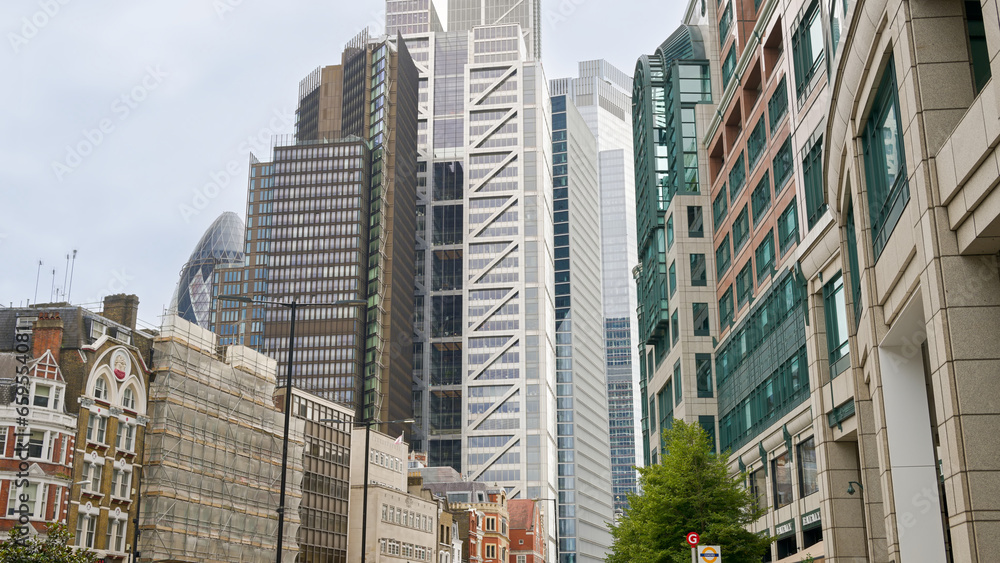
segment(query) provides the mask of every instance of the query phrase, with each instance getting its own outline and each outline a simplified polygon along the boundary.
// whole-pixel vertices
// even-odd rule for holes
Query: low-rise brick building
[[[105,298],[102,313],[64,304],[48,304],[0,311],[0,353],[5,353],[12,377],[24,365],[28,367],[26,380],[8,380],[7,406],[0,406],[0,436],[4,436],[0,460],[0,502],[5,503],[1,527],[8,529],[23,522],[22,511],[37,531],[47,522],[67,523],[77,546],[91,549],[107,562],[128,560],[133,550],[138,499],[137,485],[142,469],[142,446],[152,341],[152,334],[136,330],[138,299],[135,295],[115,295]],[[24,364],[25,347],[30,344],[30,359]]]
[[[511,499],[508,503],[508,509],[510,517],[509,530],[510,552],[508,563],[545,563],[545,538],[544,521],[539,501],[527,499]]]

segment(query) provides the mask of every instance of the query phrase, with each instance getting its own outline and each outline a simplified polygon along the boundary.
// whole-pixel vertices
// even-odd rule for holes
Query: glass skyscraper
[[[179,281],[169,309],[176,311],[181,318],[207,329],[212,322],[212,288],[215,269],[242,265],[244,260],[244,223],[235,212],[225,212],[214,221],[199,241],[186,264],[182,268]]]
[[[612,541],[607,525],[613,511],[611,493],[606,387],[601,286],[595,282],[601,278],[600,186],[598,180],[597,143],[580,113],[564,95],[552,97],[553,216],[555,271],[556,412],[557,428],[559,508],[559,562],[601,561]]]
[[[447,32],[434,29],[435,16],[415,14],[413,2],[387,1],[388,33],[400,31],[419,72],[417,210],[413,364],[414,449],[426,455],[429,466],[449,465],[470,479],[504,486],[511,498],[562,499],[560,528],[577,544],[566,544],[567,561],[604,559],[604,520],[611,517],[604,368],[599,272],[599,241],[592,243],[593,277],[575,280],[574,293],[593,296],[592,351],[580,355],[580,371],[592,385],[557,404],[557,366],[576,362],[576,356],[557,361],[554,226],[549,90],[536,56],[539,37],[536,16],[515,21],[493,16],[514,15],[525,5],[519,2],[486,2],[487,14],[452,15],[461,9],[480,10],[483,4],[452,3]],[[557,415],[585,422],[571,426],[594,456],[557,446]],[[576,475],[557,475],[562,457],[562,471],[593,472],[571,483]],[[557,521],[549,515],[546,525],[554,542]],[[579,320],[572,334],[585,333],[589,321]],[[596,204],[588,226],[600,224]]]
[[[637,405],[634,392],[638,389],[638,332],[635,317],[637,295],[631,272],[637,265],[634,177],[632,155],[631,100],[632,78],[603,59],[579,63],[579,77],[550,80],[552,96],[565,95],[578,110],[596,139],[599,159],[601,246],[607,384],[614,505],[617,513],[628,507],[627,494],[636,492],[637,428]]]

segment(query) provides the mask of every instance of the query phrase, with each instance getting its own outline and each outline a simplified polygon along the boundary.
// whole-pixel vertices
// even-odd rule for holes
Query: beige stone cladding
[[[363,455],[366,430],[355,428],[351,443],[358,445],[352,457],[350,502],[349,507],[348,562],[361,561],[362,530],[365,489],[364,477],[366,460],[368,465],[366,546],[365,561],[434,561],[437,551],[438,502],[423,496],[408,493],[407,474],[408,444],[398,438],[374,430],[370,430],[368,456]]]
[[[996,146],[1000,140],[998,85],[988,78],[998,67],[1000,36],[996,1],[857,0],[849,7],[843,44],[833,63],[826,174],[827,196],[839,226],[845,255],[856,250],[857,272],[847,277],[858,289],[851,292],[854,361],[853,383],[857,390],[865,524],[869,560],[984,562],[1000,560],[1000,467],[996,437],[1000,424],[1000,277],[997,266],[1000,219]],[[888,177],[890,191],[880,189]],[[886,222],[881,209],[891,209]]]

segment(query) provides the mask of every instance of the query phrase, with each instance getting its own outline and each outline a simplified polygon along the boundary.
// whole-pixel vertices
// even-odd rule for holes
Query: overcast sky
[[[377,34],[383,27],[384,2],[373,0],[334,1],[290,0],[157,0],[90,3],[79,0],[4,0],[0,5],[0,67],[4,75],[0,95],[0,304],[16,306],[34,298],[39,259],[43,262],[37,293],[39,303],[51,300],[53,284],[63,300],[67,253],[78,250],[69,300],[77,305],[99,301],[103,294],[126,292],[140,296],[140,320],[155,327],[175,288],[179,271],[206,228],[223,211],[234,211],[244,218],[249,151],[268,160],[271,134],[292,134],[298,81],[319,65],[339,63],[343,45],[367,25]],[[548,78],[576,75],[577,61],[604,58],[631,75],[637,56],[650,52],[678,26],[686,2],[679,0],[543,0],[543,60]]]

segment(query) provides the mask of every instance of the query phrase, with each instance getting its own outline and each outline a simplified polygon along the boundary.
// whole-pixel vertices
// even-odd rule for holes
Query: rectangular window
[[[991,77],[990,59],[981,4],[978,0],[965,0],[965,6],[966,20],[971,64],[976,94],[980,93]]]
[[[749,481],[752,495],[756,499],[758,508],[767,509],[768,507],[766,491],[766,473],[764,469],[760,469],[751,473]]]
[[[739,308],[748,301],[753,292],[753,284],[752,259],[749,259],[736,277],[736,295]]]
[[[737,61],[736,54],[736,46],[734,43],[730,48],[723,62],[722,67],[723,90],[725,90],[735,70]]]
[[[85,485],[89,491],[96,492],[100,492],[101,482],[102,484],[103,465],[87,462],[85,465],[85,469],[84,473],[86,480],[90,482]]]
[[[732,325],[734,318],[733,291],[731,285],[725,292],[719,302],[720,327],[720,331]]]
[[[852,299],[852,306],[854,317],[854,323],[856,329],[859,325],[861,313],[861,272],[859,264],[856,229],[854,216],[853,201],[849,198],[847,206],[845,226],[847,249],[849,262]]]
[[[732,230],[733,236],[734,255],[738,254],[748,239],[750,230],[749,225],[749,212],[748,205],[745,205],[734,221]]]
[[[725,217],[728,210],[727,192],[724,186],[713,202],[713,213],[714,231],[718,231],[719,227],[724,223]]]
[[[124,541],[126,528],[127,528],[125,520],[109,519],[108,536],[108,547],[110,551],[121,553],[125,551],[124,546]]]
[[[831,379],[847,370],[850,366],[850,355],[846,305],[843,278],[839,272],[824,287],[824,310],[825,316]]]
[[[676,310],[672,313],[671,318],[672,344],[676,344],[679,337],[679,328],[678,311]]]
[[[733,3],[731,0],[727,5],[723,12],[719,23],[720,43],[720,49],[725,45],[732,22],[733,14],[733,9],[732,7]]]
[[[702,415],[698,417],[699,424],[708,436],[709,438],[713,453],[717,453],[715,423],[715,417],[708,415]]]
[[[800,498],[803,498],[814,493],[818,492],[817,465],[816,451],[814,439],[815,438],[811,437],[798,445],[798,463],[800,490]]]
[[[730,266],[731,258],[729,235],[726,235],[720,245],[716,250],[717,279],[720,279],[728,270]]]
[[[672,247],[674,240],[673,215],[672,215],[667,219],[666,225],[667,251]]]
[[[771,190],[769,173],[765,173],[763,177],[754,190],[751,197],[753,216],[753,222],[755,227],[760,223],[761,219],[765,216],[771,205]]]
[[[789,136],[778,150],[772,162],[772,166],[774,178],[774,187],[775,193],[780,193],[786,184],[788,179],[792,176],[793,169],[791,141]]]
[[[10,516],[16,516],[20,514],[20,504],[26,504],[28,509],[27,513],[32,516],[36,516],[36,503],[38,495],[38,484],[34,483],[23,487],[10,486],[7,515]],[[25,494],[28,496],[28,502],[21,503],[20,496]],[[8,482],[13,483],[13,481]]]
[[[669,380],[657,395],[658,399],[658,408],[660,429],[661,441],[661,447],[665,447],[665,443],[662,439],[662,432],[672,427],[673,415],[673,397],[672,384]]]
[[[45,436],[45,431],[32,431],[28,443],[28,454],[30,458],[42,458],[42,454],[44,446]]]
[[[765,126],[765,117],[761,115],[748,137],[747,144],[748,166],[752,170],[765,151],[767,138]]]
[[[705,254],[690,254],[690,265],[691,285],[698,287],[707,286],[707,276]]]
[[[50,386],[40,385],[36,385],[33,405],[44,408],[48,408],[51,388]]]
[[[700,398],[711,398],[714,396],[712,376],[712,358],[711,354],[695,354],[697,385],[697,396]]]
[[[710,336],[710,330],[709,311],[707,303],[693,303],[692,305],[694,333],[695,336]]]
[[[792,478],[792,468],[788,451],[775,458],[771,463],[772,467],[772,478],[774,485],[773,496],[775,500],[775,507],[780,508],[791,503],[793,499]]]
[[[811,91],[811,82],[824,59],[825,47],[818,0],[813,0],[795,30],[792,39],[797,98],[801,102]]]
[[[681,361],[677,360],[673,368],[673,377],[675,397],[675,404],[679,405],[683,399],[682,378]]]
[[[687,209],[688,224],[689,230],[689,237],[694,238],[701,238],[704,236],[703,217],[703,210],[701,206],[688,206]]]
[[[746,180],[746,172],[744,154],[741,152],[729,174],[729,180],[730,190],[735,193],[739,193],[742,189]]]
[[[779,217],[778,224],[779,249],[781,255],[784,255],[791,246],[799,241],[799,232],[797,220],[797,213],[796,200],[794,197]]]
[[[86,514],[80,514],[78,517],[78,522],[76,534],[77,543],[77,547],[94,548],[94,538],[96,529],[97,517]]]
[[[836,52],[846,16],[847,6],[847,0],[829,0],[830,30],[831,28],[831,60]]]
[[[823,172],[822,157],[822,138],[819,138],[812,146],[803,161],[803,178],[806,203],[807,226],[811,230],[827,210],[827,204],[825,200],[824,185],[822,176]]]
[[[877,261],[889,237],[893,231],[909,199],[908,181],[906,177],[906,163],[901,131],[893,56],[890,56],[862,137],[866,181],[875,259]]]
[[[768,102],[769,129],[772,137],[774,136],[776,127],[786,115],[788,102],[786,78],[782,78]]]
[[[672,262],[669,267],[668,280],[670,288],[670,296],[672,297],[675,293],[677,288],[676,273],[676,269],[675,262]]]
[[[774,262],[775,257],[774,248],[773,231],[768,231],[763,240],[758,246],[756,250],[757,276],[758,281],[766,278],[772,274],[775,265]]]

